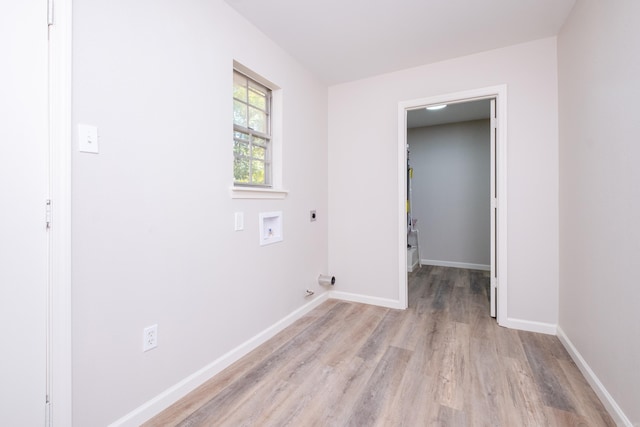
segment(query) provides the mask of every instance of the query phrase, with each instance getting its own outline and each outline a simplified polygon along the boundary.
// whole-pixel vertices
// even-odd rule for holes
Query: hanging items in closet
[[[413,177],[413,170],[410,165],[410,151],[407,144],[407,187],[406,192],[407,198],[406,202],[407,222],[407,234],[409,234],[411,230],[412,219],[411,206],[411,181]]]
[[[407,219],[407,242],[408,254],[413,255],[413,249],[415,248],[415,254],[417,257],[415,264],[421,265],[419,242],[419,233],[416,227],[417,223],[417,219],[413,217],[412,207],[413,191],[412,185],[413,175],[413,169],[410,164],[410,151],[407,145],[407,199],[406,203]],[[412,260],[409,260],[411,267],[408,266],[408,270],[412,272],[414,264]],[[411,244],[413,239],[415,246]]]

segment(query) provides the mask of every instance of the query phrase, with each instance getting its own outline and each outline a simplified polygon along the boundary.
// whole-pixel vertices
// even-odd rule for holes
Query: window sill
[[[285,199],[288,193],[288,190],[277,189],[267,188],[245,187],[234,187],[236,186],[230,188],[231,198],[234,199]]]

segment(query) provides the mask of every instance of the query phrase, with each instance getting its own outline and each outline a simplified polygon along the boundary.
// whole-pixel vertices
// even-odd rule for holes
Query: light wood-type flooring
[[[535,426],[614,426],[612,419],[556,337],[501,328],[489,317],[487,272],[426,266],[409,275],[409,309],[395,310],[362,304],[329,300],[150,421],[147,426]]]

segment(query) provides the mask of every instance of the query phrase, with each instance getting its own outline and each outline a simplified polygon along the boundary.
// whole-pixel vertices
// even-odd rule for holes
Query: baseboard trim
[[[401,306],[399,301],[390,299],[369,296],[360,294],[356,294],[339,291],[331,291],[329,297],[329,298],[352,302],[355,302],[384,307],[396,309],[404,309]]]
[[[506,322],[502,323],[500,325],[508,328],[526,331],[533,332],[541,333],[549,335],[557,335],[557,325],[548,323],[533,321],[511,318],[507,318]]]
[[[422,259],[420,263],[422,265],[440,266],[447,267],[451,267],[465,269],[481,270],[486,271],[490,271],[490,265],[478,264],[458,262],[445,261],[435,260]]]
[[[589,383],[608,411],[618,426],[619,425],[629,427],[633,427],[633,425],[614,399],[601,382],[592,370],[586,361],[561,328],[557,326],[557,336]]]
[[[328,299],[330,291],[319,295],[311,301],[288,315],[274,324],[191,375],[176,384],[121,418],[109,425],[109,427],[131,427],[138,426],[168,407],[241,358],[293,323]]]

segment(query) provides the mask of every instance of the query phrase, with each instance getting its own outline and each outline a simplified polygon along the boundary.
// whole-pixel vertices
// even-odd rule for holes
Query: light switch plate
[[[97,127],[89,125],[83,124],[78,124],[79,151],[89,153],[98,153],[98,136]]]
[[[243,212],[235,212],[235,231],[240,231],[244,229],[244,219]]]

